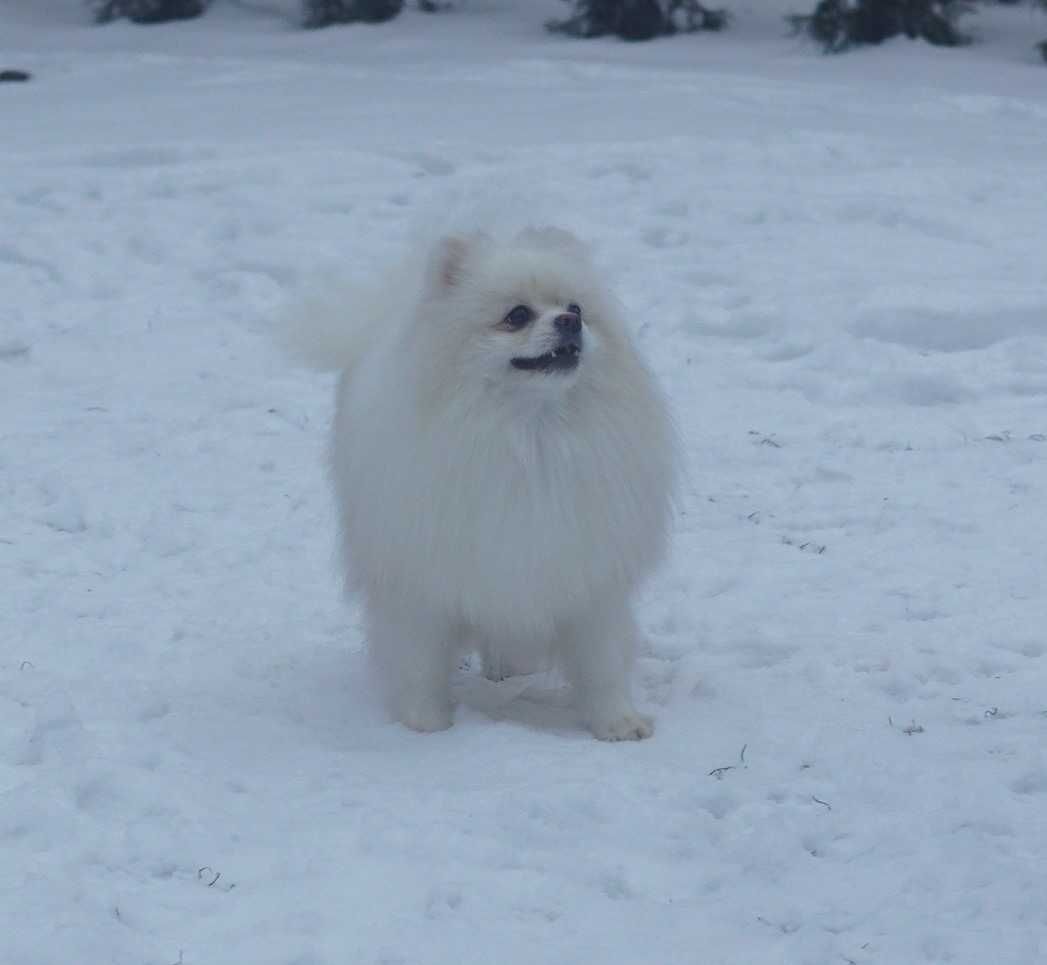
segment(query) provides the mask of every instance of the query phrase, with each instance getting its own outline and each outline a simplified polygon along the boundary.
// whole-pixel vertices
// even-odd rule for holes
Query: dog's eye
[[[518,305],[511,310],[505,317],[504,322],[507,327],[513,330],[520,329],[534,319],[534,312],[527,305]]]
[[[582,309],[581,306],[575,303],[571,303],[566,306],[566,311],[581,317],[582,313]]]

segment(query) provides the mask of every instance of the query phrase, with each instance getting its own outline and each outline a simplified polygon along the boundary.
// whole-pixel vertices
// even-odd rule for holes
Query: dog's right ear
[[[438,290],[452,288],[460,283],[464,275],[464,267],[470,252],[471,244],[469,240],[460,236],[448,236],[441,239],[437,244],[431,259],[430,276],[434,287]]]

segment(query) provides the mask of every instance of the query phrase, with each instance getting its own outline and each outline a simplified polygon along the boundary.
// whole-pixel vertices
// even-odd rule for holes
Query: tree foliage
[[[97,22],[103,23],[118,19],[125,18],[139,24],[153,24],[194,18],[203,14],[211,0],[89,0],[89,6]]]
[[[828,52],[839,52],[858,45],[877,44],[899,35],[921,39],[939,46],[959,46],[971,40],[960,28],[960,20],[974,9],[979,0],[818,0],[812,11],[787,17],[795,32],[808,35]],[[726,26],[730,17],[725,9],[709,7],[701,0],[564,0],[570,7],[568,15],[545,23],[549,30],[581,38],[613,35],[629,41],[642,41],[683,32],[718,31]],[[83,0],[99,24],[123,18],[139,24],[153,24],[199,17],[214,0]],[[303,26],[314,28],[350,23],[381,23],[399,16],[408,0],[299,0]],[[417,9],[427,12],[447,11],[455,0],[412,0]],[[1047,12],[1047,0],[981,0],[1002,4],[1029,4]],[[1035,45],[1047,62],[1047,39]]]
[[[897,35],[923,39],[935,45],[956,46],[968,43],[969,39],[958,27],[959,19],[973,8],[971,0],[821,0],[811,14],[789,17],[794,30],[807,34],[829,52],[838,52],[861,44],[877,44]]]
[[[1047,40],[1044,40],[1036,46],[1045,62],[1047,62]],[[1035,2],[1042,7],[1047,13],[1047,0],[1035,0]]]
[[[403,10],[404,0],[303,0],[303,22],[306,27],[315,28],[341,23],[361,22],[366,23],[380,23],[396,17]]]
[[[638,41],[681,32],[692,32],[700,30],[720,30],[726,26],[728,17],[724,10],[708,8],[698,0],[565,0],[573,8],[565,19],[548,21],[547,28],[553,31],[584,38],[615,35],[627,40]]]

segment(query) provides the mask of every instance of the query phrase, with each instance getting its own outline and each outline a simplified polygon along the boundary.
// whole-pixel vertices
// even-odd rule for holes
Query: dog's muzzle
[[[555,319],[554,324],[558,337],[555,347],[550,351],[539,356],[529,357],[515,357],[510,361],[513,367],[523,371],[554,372],[565,372],[574,370],[579,364],[582,351],[583,341],[582,327],[580,317],[573,313],[563,313]]]

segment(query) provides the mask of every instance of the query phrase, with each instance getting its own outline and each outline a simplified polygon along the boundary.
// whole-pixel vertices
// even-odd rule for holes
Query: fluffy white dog
[[[432,246],[425,264],[408,262],[361,291],[328,291],[294,319],[299,350],[320,367],[341,370],[331,456],[349,586],[362,596],[371,651],[395,718],[417,731],[441,731],[453,722],[448,677],[462,649],[479,649],[487,675],[496,679],[558,661],[573,687],[579,708],[595,736],[606,740],[642,739],[652,734],[652,722],[635,710],[629,686],[637,633],[629,597],[665,551],[676,465],[676,440],[662,395],[632,344],[620,310],[596,272],[584,244],[557,228],[527,228],[505,237],[477,233],[445,237]]]

